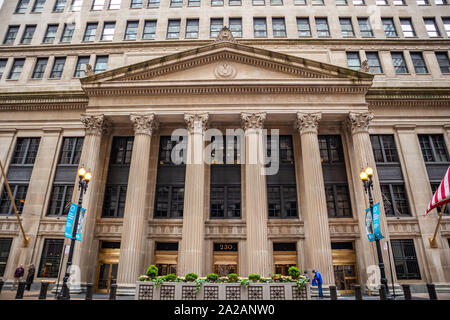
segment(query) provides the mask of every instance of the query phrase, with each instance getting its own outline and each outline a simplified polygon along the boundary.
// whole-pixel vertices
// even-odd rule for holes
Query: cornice
[[[68,110],[72,109],[76,110],[85,109],[88,103],[88,97],[83,91],[66,91],[64,92],[28,92],[4,93],[0,93],[0,111],[20,111],[43,110],[53,111],[54,110]]]

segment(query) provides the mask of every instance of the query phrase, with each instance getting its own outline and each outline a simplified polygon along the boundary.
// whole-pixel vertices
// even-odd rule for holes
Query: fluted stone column
[[[357,255],[363,255],[366,262],[366,267],[374,266],[378,267],[378,259],[375,242],[370,243],[367,237],[365,223],[365,209],[369,207],[368,195],[364,192],[364,188],[359,176],[360,172],[369,166],[374,168],[373,185],[373,195],[374,203],[380,203],[380,224],[381,232],[385,238],[380,241],[380,246],[384,247],[385,241],[389,241],[389,237],[387,224],[379,181],[369,133],[369,124],[374,116],[371,112],[356,113],[350,112],[347,119],[347,127],[351,135],[351,141],[354,166],[352,169],[352,177],[354,177],[354,181],[356,193],[355,197],[357,204],[359,228],[363,252],[358,252]],[[390,273],[389,258],[386,251],[382,249],[383,259],[386,277],[390,283]]]
[[[185,180],[184,208],[183,215],[183,228],[179,261],[178,268],[178,274],[184,276],[186,273],[193,272],[199,275],[204,275],[204,261],[203,256],[204,252],[205,214],[204,210],[205,206],[205,165],[203,157],[204,134],[209,115],[206,113],[187,113],[184,117],[189,132],[187,152],[187,160]]]
[[[421,236],[421,240],[425,249],[424,252],[424,270],[426,267],[428,272],[422,272],[422,277],[426,279],[428,283],[441,284],[445,284],[445,274],[443,268],[445,264],[441,257],[445,259],[445,251],[447,251],[445,242],[448,241],[438,233],[436,239],[439,248],[430,248],[429,238],[432,238],[438,221],[438,215],[435,213],[437,209],[425,216],[425,212],[432,197],[431,187],[429,181],[427,172],[419,142],[415,128],[415,125],[397,125],[395,128],[398,135],[399,147],[399,154],[403,156],[403,163],[406,174],[405,177],[405,183],[409,184],[412,196],[410,200],[413,205],[410,207],[415,208],[415,215],[418,220]]]
[[[318,139],[318,123],[322,117],[320,113],[304,113],[298,112],[296,122],[297,129],[299,130],[301,141],[303,176],[305,183],[305,193],[306,198],[304,199],[306,211],[302,215],[304,220],[306,257],[309,260],[304,262],[309,273],[312,269],[318,270],[322,274],[324,286],[335,285],[332,261],[331,245],[324,182],[320,157],[320,153]]]
[[[152,134],[157,125],[154,114],[131,114],[130,119],[134,126],[135,135],[129,175],[123,224],[119,264],[118,269],[117,282],[118,286],[117,293],[126,295],[134,293],[135,284],[139,275],[144,273],[144,262],[146,251],[146,240],[148,219],[147,190],[149,170],[150,150]]]
[[[264,277],[270,276],[272,272],[271,267],[270,255],[267,224],[268,220],[266,181],[264,162],[263,133],[263,125],[266,118],[266,113],[241,113],[242,126],[245,132],[245,195],[246,217],[247,241],[247,270],[249,274],[258,274]]]
[[[81,156],[79,164],[89,170],[93,173],[93,177],[89,184],[86,194],[83,197],[83,206],[86,210],[86,214],[83,221],[82,236],[82,241],[75,244],[72,268],[76,266],[80,273],[74,275],[70,282],[76,281],[71,287],[71,292],[78,292],[81,286],[94,281],[96,256],[98,255],[98,248],[93,242],[97,210],[101,206],[100,199],[104,199],[101,195],[102,187],[101,171],[102,173],[102,159],[104,159],[104,151],[102,147],[102,138],[108,131],[109,124],[103,115],[86,115],[81,115],[81,121],[85,128],[85,137]],[[77,203],[79,195],[78,186],[78,178],[77,178],[72,201]]]

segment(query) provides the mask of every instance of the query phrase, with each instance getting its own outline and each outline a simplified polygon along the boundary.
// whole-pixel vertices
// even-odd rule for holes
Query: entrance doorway
[[[108,293],[112,284],[116,282],[120,251],[120,242],[112,242],[102,241],[100,250],[99,251],[98,264],[96,282],[95,291],[101,293]]]
[[[214,243],[213,248],[213,272],[221,276],[226,276],[231,273],[238,273],[238,243]]]
[[[297,254],[296,243],[273,243],[273,256],[274,270],[275,274],[280,274],[286,276],[290,275],[288,271],[291,266],[297,266]]]
[[[353,242],[336,242],[332,244],[332,252],[333,264],[336,286],[340,293],[345,294],[350,294],[354,292],[353,285],[358,283],[357,272],[356,256],[353,245]]]

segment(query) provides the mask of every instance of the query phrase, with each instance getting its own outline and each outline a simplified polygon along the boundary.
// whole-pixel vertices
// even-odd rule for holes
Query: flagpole
[[[438,248],[438,243],[437,245],[436,238],[437,234],[442,218],[445,210],[446,204],[443,204],[441,208],[441,210],[437,225],[435,229],[435,230],[434,234],[432,238],[429,238],[430,246],[432,248]]]

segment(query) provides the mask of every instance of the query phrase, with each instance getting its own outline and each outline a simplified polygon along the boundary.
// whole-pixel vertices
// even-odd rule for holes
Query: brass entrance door
[[[119,258],[120,249],[100,249],[98,263],[97,276],[96,287],[95,285],[96,292],[104,293],[108,293],[110,289],[112,283],[115,283],[117,278],[117,272],[118,268]]]
[[[354,250],[346,249],[334,249],[332,251],[334,272],[335,278],[336,286],[340,293],[345,294],[349,294],[354,292],[353,285],[358,283],[356,261],[355,253]]]

